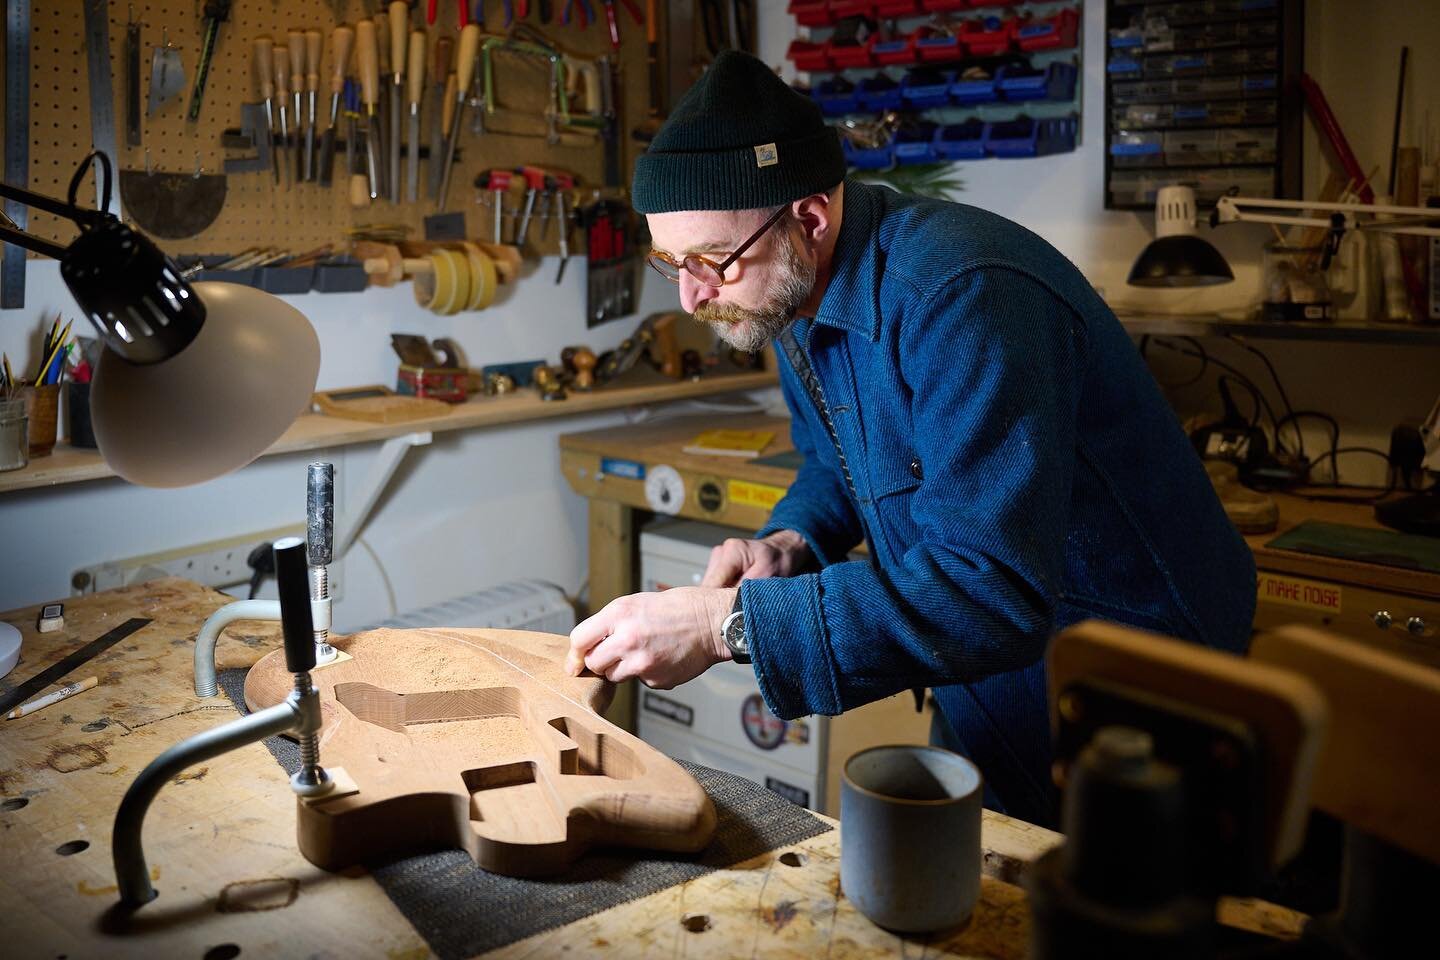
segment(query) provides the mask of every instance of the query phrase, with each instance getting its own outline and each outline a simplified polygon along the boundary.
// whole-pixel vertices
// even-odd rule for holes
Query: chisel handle
[[[446,35],[437,40],[435,47],[435,54],[431,65],[433,82],[438,85],[444,85],[451,69],[451,58],[453,51],[453,40]]]
[[[347,25],[342,24],[334,29],[331,36],[332,52],[332,61],[331,90],[334,95],[343,93],[344,82],[348,67],[348,62],[355,38],[355,30]]]
[[[253,67],[262,101],[273,99],[274,91],[273,39],[268,36],[260,36],[253,41]]]
[[[311,92],[318,92],[319,86],[319,76],[323,38],[322,32],[312,29],[304,32],[306,71],[306,91]]]
[[[305,37],[303,31],[293,30],[288,33],[288,47],[290,67],[290,88],[292,92],[299,93],[304,89],[305,73]]]
[[[410,33],[407,60],[407,99],[410,104],[418,104],[422,97],[425,78],[425,60],[426,36],[423,30],[415,30]]]
[[[376,14],[373,19],[376,35],[377,69],[380,75],[388,75],[390,71],[389,58],[390,54],[389,25],[388,14],[383,11]]]
[[[456,70],[457,78],[457,98],[462,97],[469,88],[475,70],[480,38],[480,30],[476,24],[470,23],[461,30],[457,54]]]
[[[394,0],[389,6],[390,67],[397,78],[402,77],[405,71],[405,62],[409,32],[407,28],[408,12],[408,4],[403,0]]]
[[[442,129],[448,133],[452,125],[456,106],[458,85],[455,72],[450,72],[447,77],[442,102]]]
[[[362,91],[362,100],[365,104],[369,113],[373,113],[378,99],[379,76],[376,25],[369,19],[358,21],[356,28],[356,52]]]
[[[273,48],[275,92],[282,105],[287,101],[289,92],[288,49],[285,45],[278,45]]]

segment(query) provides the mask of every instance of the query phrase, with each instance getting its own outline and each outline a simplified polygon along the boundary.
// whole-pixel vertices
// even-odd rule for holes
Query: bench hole
[[[779,862],[787,866],[794,867],[800,867],[806,862],[806,858],[802,855],[793,851],[789,851],[779,856]]]
[[[241,948],[233,943],[226,943],[209,948],[204,955],[203,960],[231,960],[241,954]]]
[[[88,841],[84,840],[72,840],[57,847],[55,851],[59,856],[70,856],[81,852],[87,849],[90,845]]]
[[[0,805],[0,810],[7,812],[21,809],[29,804],[29,799],[24,797],[17,797],[4,800]]]
[[[689,932],[696,933],[706,932],[711,926],[711,922],[708,915],[700,914],[691,914],[682,918],[681,923]]]

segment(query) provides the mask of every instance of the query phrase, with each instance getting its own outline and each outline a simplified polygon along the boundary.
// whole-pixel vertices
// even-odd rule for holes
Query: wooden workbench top
[[[454,405],[442,415],[398,423],[376,423],[307,413],[301,416],[262,456],[308,451],[381,440],[416,432],[473,429],[598,412],[606,410],[756,389],[773,385],[778,381],[773,371],[717,375],[694,381],[673,381],[645,371],[634,371],[626,377],[626,384],[585,393],[573,392],[563,401],[542,401],[534,390],[525,390],[502,396],[473,398],[466,403]],[[51,455],[32,459],[28,466],[19,470],[0,472],[0,495],[14,491],[112,477],[115,473],[96,452],[58,444]]]
[[[76,671],[74,677],[98,675],[99,687],[3,726],[0,744],[0,914],[5,917],[6,955],[29,957],[371,956],[415,960],[431,955],[424,941],[366,872],[325,873],[301,858],[295,844],[295,801],[284,774],[263,744],[254,744],[190,769],[161,791],[148,816],[144,844],[159,898],[141,909],[125,934],[105,933],[101,919],[116,900],[109,839],[114,811],[135,774],[164,748],[237,715],[226,698],[196,699],[191,686],[193,639],[204,619],[229,598],[187,581],[168,579],[66,601],[64,630],[43,635],[34,632],[36,607],[0,614],[24,633],[22,661],[4,684],[16,684],[132,616],[152,618],[153,622]],[[913,944],[872,926],[838,892],[839,830],[835,830],[500,949],[493,956],[538,958],[555,955],[732,957],[739,953],[786,958],[899,956]],[[1021,889],[1012,885],[1029,862],[1060,839],[1055,833],[987,812],[983,833],[986,876],[976,917],[963,932],[930,941],[926,949],[942,956],[1023,958],[1029,916]],[[248,666],[279,643],[274,626],[241,622],[226,632],[216,648],[219,669]],[[1292,935],[1300,917],[1270,905],[1238,901],[1222,905],[1222,917],[1238,926]]]

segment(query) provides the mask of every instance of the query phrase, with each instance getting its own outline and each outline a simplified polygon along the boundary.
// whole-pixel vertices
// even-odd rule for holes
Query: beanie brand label
[[[756,156],[757,167],[762,168],[779,164],[776,144],[772,142],[766,144],[758,145],[753,148]]]

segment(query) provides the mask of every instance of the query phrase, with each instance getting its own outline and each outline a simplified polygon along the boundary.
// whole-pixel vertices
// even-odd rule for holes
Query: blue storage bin
[[[1074,151],[1078,139],[1079,121],[1077,116],[1071,116],[1046,119],[1039,122],[1040,131],[1037,140],[1037,155],[1044,155]]]
[[[893,144],[894,157],[897,164],[933,163],[939,159],[935,147],[935,138],[939,125],[929,121],[917,121],[901,128],[896,134]]]
[[[990,155],[1003,158],[1030,157],[1073,151],[1079,126],[1075,117],[1036,120],[1026,117],[1020,117],[1013,121],[992,123],[986,137],[986,150]]]
[[[842,77],[835,77],[821,82],[813,88],[813,96],[821,108],[823,113],[830,116],[837,116],[860,111],[860,105],[855,84]]]
[[[982,159],[986,156],[985,139],[989,124],[977,118],[972,118],[962,123],[945,125],[937,129],[934,140],[934,151],[940,159],[951,160],[967,160]]]
[[[1073,98],[1077,74],[1075,65],[1059,62],[1054,62],[1042,69],[1036,69],[1020,64],[1008,64],[997,70],[994,85],[1001,97],[1008,101],[1025,101],[1036,100],[1067,101]]]
[[[903,99],[900,84],[883,73],[862,80],[857,91],[857,99],[861,110],[868,112],[878,112],[897,109],[902,106]]]
[[[961,74],[957,74],[955,79],[948,85],[951,102],[961,105],[971,105],[996,101],[999,97],[995,84],[995,77],[964,79]]]
[[[949,89],[954,72],[919,69],[908,71],[901,82],[902,97],[906,106],[915,109],[922,109],[947,105],[949,101]]]
[[[888,169],[895,164],[892,145],[876,148],[862,148],[854,146],[850,140],[842,138],[842,148],[848,166],[862,170],[881,170]]]

